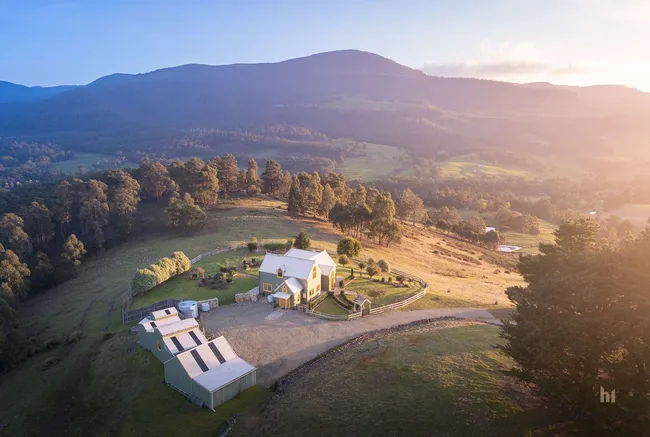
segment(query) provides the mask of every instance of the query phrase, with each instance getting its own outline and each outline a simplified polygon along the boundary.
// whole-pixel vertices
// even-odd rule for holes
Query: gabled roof
[[[286,286],[288,290],[289,291],[294,295],[298,294],[299,293],[303,290],[303,287],[298,280],[293,277],[291,277],[287,279],[275,289],[276,292],[283,289],[281,287]]]
[[[172,316],[168,317],[158,320],[152,320],[148,318],[144,319],[139,323],[145,331],[149,332],[153,332],[156,328],[174,323],[181,321],[180,317],[177,315]]]
[[[173,334],[164,337],[163,341],[168,350],[175,355],[184,351],[192,349],[207,342],[207,339],[199,329],[196,328],[191,330]]]
[[[166,325],[161,326],[157,328],[160,333],[163,337],[171,335],[182,331],[194,329],[199,327],[198,323],[194,318],[190,318]]]
[[[283,255],[286,257],[290,257],[315,261],[318,265],[324,265],[334,267],[337,265],[326,251],[317,252],[299,249],[295,248],[292,248]]]
[[[248,374],[256,369],[256,368],[238,356],[232,359],[195,377],[193,380],[210,392],[217,390],[233,381],[238,379]]]
[[[362,296],[359,296],[355,298],[354,303],[359,304],[357,305],[362,305],[366,303],[367,302],[371,302],[370,300]]]
[[[308,279],[315,262],[311,260],[290,257],[269,253],[267,253],[264,258],[260,267],[260,272],[267,273],[277,274],[278,269],[282,269],[284,276],[293,277],[300,279]]]
[[[164,319],[164,318],[176,316],[178,315],[178,310],[174,307],[170,307],[168,308],[152,312],[150,318],[156,321]]]

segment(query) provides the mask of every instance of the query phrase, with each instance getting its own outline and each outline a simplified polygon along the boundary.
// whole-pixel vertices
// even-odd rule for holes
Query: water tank
[[[274,298],[273,295],[268,295],[267,298],[267,302],[269,303],[273,303]]]
[[[183,301],[179,303],[178,307],[179,311],[184,317],[189,318],[198,318],[198,305],[196,301],[189,300],[187,301]]]
[[[201,311],[204,312],[209,312],[210,310],[210,304],[206,302],[205,302],[201,304]]]

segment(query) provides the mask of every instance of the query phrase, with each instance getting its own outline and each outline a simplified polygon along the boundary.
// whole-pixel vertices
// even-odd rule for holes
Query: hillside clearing
[[[6,433],[13,436],[42,435],[55,428],[65,435],[142,435],[150,433],[147,421],[123,421],[131,411],[159,408],[158,403],[186,402],[181,396],[161,384],[162,372],[153,374],[147,366],[136,364],[145,357],[137,352],[135,339],[121,323],[121,306],[124,296],[130,292],[130,282],[136,269],[145,267],[176,250],[183,250],[190,258],[209,250],[246,244],[252,234],[260,240],[286,241],[304,228],[312,237],[312,246],[334,250],[342,235],[322,220],[289,218],[281,202],[259,198],[225,202],[222,207],[210,212],[207,226],[201,231],[190,236],[170,234],[164,227],[165,216],[160,206],[143,205],[139,226],[152,231],[150,235],[132,239],[84,262],[78,277],[34,297],[20,309],[21,324],[35,341],[42,342],[52,337],[66,338],[74,331],[83,331],[83,340],[71,346],[60,346],[47,353],[33,357],[3,377],[0,386],[0,397],[3,407],[0,411],[0,423],[7,424]],[[422,228],[406,228],[402,245],[388,248],[376,246],[365,241],[361,258],[387,259],[391,265],[423,278],[431,285],[432,296],[441,295],[440,299],[432,302],[434,308],[463,306],[487,307],[497,300],[506,307],[505,287],[523,283],[519,276],[493,272],[509,258]],[[61,358],[60,363],[43,371],[40,365],[50,356]],[[201,426],[188,423],[184,431],[200,435]],[[117,373],[122,365],[128,381],[122,384]],[[157,391],[161,395],[152,400],[143,394]],[[184,413],[173,418],[183,424]],[[116,335],[104,337],[108,332]]]
[[[412,436],[448,436],[452,435],[513,436],[527,435],[540,427],[540,413],[532,408],[525,409],[518,402],[525,398],[530,405],[535,399],[506,378],[499,372],[511,363],[492,348],[498,341],[497,328],[471,322],[449,321],[434,321],[405,328],[368,335],[343,347],[340,352],[329,354],[292,377],[280,397],[274,398],[263,412],[241,421],[243,425],[235,428],[235,436],[309,436],[352,435],[359,436],[402,435],[405,429]],[[503,388],[507,385],[517,391],[518,399],[510,398]]]

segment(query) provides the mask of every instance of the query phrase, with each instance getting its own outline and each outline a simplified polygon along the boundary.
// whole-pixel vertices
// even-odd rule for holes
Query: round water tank
[[[268,295],[267,298],[267,302],[272,303],[274,299],[272,295]]]
[[[198,318],[198,306],[196,301],[189,300],[180,302],[178,308],[180,313],[187,318]]]
[[[201,311],[204,312],[209,312],[210,310],[210,304],[206,302],[205,302],[201,304]]]

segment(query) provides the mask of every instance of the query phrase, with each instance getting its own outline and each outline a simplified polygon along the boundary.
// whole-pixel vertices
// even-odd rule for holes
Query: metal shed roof
[[[176,308],[174,307],[170,307],[168,308],[152,312],[150,318],[156,321],[169,317],[177,316],[178,312]]]
[[[279,269],[282,269],[284,276],[289,277],[293,277],[301,279],[308,279],[313,267],[314,267],[315,263],[314,261],[310,260],[267,253],[264,258],[260,267],[260,272],[276,274]]]
[[[192,329],[192,330],[170,335],[163,338],[163,341],[168,350],[174,355],[197,347],[207,342],[207,339],[199,329]]]
[[[149,332],[153,332],[157,328],[167,325],[175,323],[181,321],[180,317],[177,314],[172,316],[168,317],[158,320],[152,320],[148,318],[144,319],[139,323],[145,331]]]

